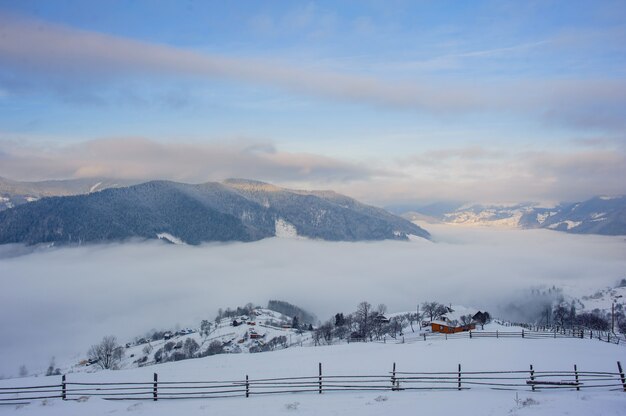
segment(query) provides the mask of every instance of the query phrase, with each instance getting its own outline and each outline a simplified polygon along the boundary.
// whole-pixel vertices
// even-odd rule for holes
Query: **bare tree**
[[[424,315],[429,317],[430,321],[440,318],[446,313],[448,312],[448,309],[443,305],[437,302],[425,302],[422,306],[423,311]]]
[[[358,333],[361,338],[366,339],[370,334],[371,330],[370,313],[371,315],[372,306],[369,302],[363,301],[357,306],[357,310],[355,313],[355,319],[358,326]]]
[[[379,315],[384,315],[386,312],[387,314],[387,307],[386,305],[381,303],[382,304],[378,304],[376,311]]]
[[[116,336],[105,336],[99,344],[94,345],[89,349],[88,354],[89,359],[94,361],[103,369],[117,369],[123,355],[123,348],[117,344]]]
[[[196,353],[200,348],[199,344],[193,339],[191,338],[187,338],[184,343],[183,346],[183,351],[186,357],[189,358],[193,358]]]
[[[471,315],[467,314],[469,315],[464,315],[460,317],[461,324],[464,326],[466,326],[472,323],[473,321],[472,315]]]
[[[207,320],[202,320],[201,322],[200,331],[200,335],[206,336],[208,336],[211,330],[211,322]]]
[[[46,376],[49,376],[60,375],[61,373],[60,369],[55,367],[55,357],[53,356],[50,361],[50,363],[46,371]]]

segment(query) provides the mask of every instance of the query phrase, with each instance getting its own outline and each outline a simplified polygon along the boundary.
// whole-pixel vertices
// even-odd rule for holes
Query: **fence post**
[[[461,364],[458,364],[458,389],[460,392],[461,388]]]
[[[391,390],[394,391],[395,389],[395,380],[396,368],[396,364],[394,361],[393,365],[391,381]]]
[[[524,335],[524,329],[522,329],[521,336],[523,339],[524,337],[525,333]]]
[[[426,341],[426,333],[425,332],[423,333],[424,341]]]
[[[245,397],[248,398],[249,396],[249,379],[248,375],[246,375],[246,379],[245,392]]]
[[[499,334],[497,329],[496,332],[496,338],[499,338]]]
[[[577,369],[577,365],[575,363],[574,368],[576,384],[576,390],[579,391],[580,391],[579,382],[579,377]]]
[[[472,339],[472,332],[470,329],[469,334],[469,338]]]
[[[156,401],[157,401],[158,397],[157,390],[158,378],[158,374],[156,373],[154,373],[153,378],[153,400]]]
[[[62,400],[66,400],[67,398],[67,392],[66,379],[66,375],[64,374],[62,375],[61,392],[61,396]]]
[[[619,360],[617,363],[620,376],[623,387],[623,391],[626,392],[626,377],[622,368],[621,362]]]
[[[322,394],[322,364],[320,361],[319,366],[319,394]]]
[[[531,363],[530,368],[530,375],[531,385],[532,391],[535,391],[535,387],[534,382],[535,381],[533,365]]]

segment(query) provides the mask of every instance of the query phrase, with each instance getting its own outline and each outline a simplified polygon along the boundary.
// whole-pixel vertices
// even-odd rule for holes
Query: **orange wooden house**
[[[440,333],[454,333],[468,331],[475,329],[475,324],[473,323],[466,325],[459,325],[461,326],[452,325],[451,323],[442,321],[435,321],[431,323],[431,328],[433,333],[437,332]]]

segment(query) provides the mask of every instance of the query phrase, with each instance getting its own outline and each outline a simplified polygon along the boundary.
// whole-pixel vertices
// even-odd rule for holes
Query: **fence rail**
[[[0,404],[16,404],[27,403],[32,400],[51,399],[74,400],[86,397],[97,397],[108,400],[141,400],[202,399],[232,397],[248,397],[256,395],[307,393],[321,393],[351,391],[466,390],[475,389],[522,390],[538,391],[559,389],[578,391],[582,389],[592,389],[626,391],[626,378],[620,362],[617,362],[617,372],[595,371],[582,371],[574,364],[573,370],[559,371],[537,371],[531,364],[528,370],[494,371],[463,371],[459,363],[457,371],[439,372],[411,372],[397,371],[395,362],[390,373],[379,375],[323,375],[321,362],[316,376],[249,379],[247,375],[241,380],[219,381],[159,381],[156,372],[152,381],[138,382],[91,382],[69,381],[65,375],[61,377],[61,383],[35,386],[22,386],[0,387]]]
[[[618,345],[626,345],[624,337],[609,332],[593,330],[579,329],[557,329],[559,330],[547,331],[526,330],[516,331],[476,331],[476,330],[451,333],[424,333],[420,336],[404,340],[402,336],[390,339],[383,338],[375,342],[385,342],[414,343],[422,341],[446,339],[501,338],[516,338],[535,339],[558,338],[595,339],[605,342],[612,343]],[[347,342],[358,342],[364,340],[351,338]]]

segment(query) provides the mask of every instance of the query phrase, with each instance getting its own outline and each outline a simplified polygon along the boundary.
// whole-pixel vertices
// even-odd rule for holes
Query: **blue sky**
[[[528,200],[553,201],[581,199],[599,194],[625,194],[626,68],[626,4],[622,2],[529,2],[359,1],[350,2],[58,1],[0,1],[0,176],[29,180],[94,175],[169,179],[196,182],[248,175],[289,186],[332,188],[376,204],[446,200],[497,202]]]

